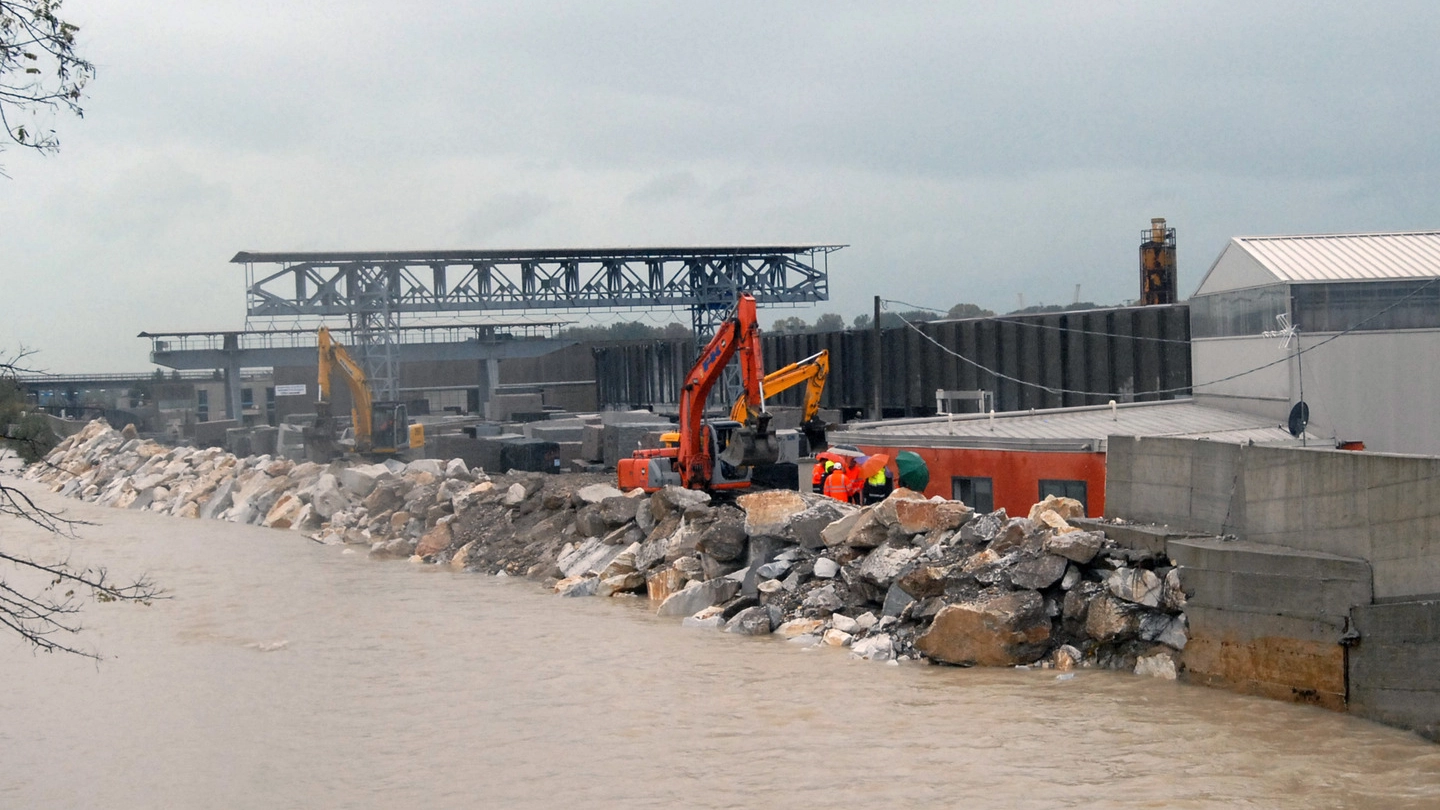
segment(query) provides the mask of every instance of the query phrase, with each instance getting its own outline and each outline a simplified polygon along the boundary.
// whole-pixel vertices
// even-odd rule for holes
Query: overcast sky
[[[869,312],[873,294],[940,308],[965,300],[999,311],[1074,298],[1113,304],[1138,297],[1138,234],[1157,215],[1178,229],[1181,295],[1190,294],[1231,235],[1440,229],[1439,4],[1432,2],[1075,2],[875,4],[834,2],[586,3],[65,0],[64,15],[81,26],[79,50],[98,65],[81,118],[57,117],[58,155],[0,153],[1,346],[39,349],[31,364],[59,372],[146,370],[148,345],[136,332],[239,329],[244,325],[243,267],[227,263],[237,251],[340,250],[817,243],[850,244],[830,258],[831,302],[762,314],[762,319]]]

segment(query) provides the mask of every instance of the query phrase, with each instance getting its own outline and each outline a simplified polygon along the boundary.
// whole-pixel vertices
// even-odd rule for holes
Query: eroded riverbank
[[[1082,670],[1065,682],[1050,671],[905,665],[889,667],[848,660],[846,650],[691,631],[640,608],[643,599],[555,599],[525,580],[470,576],[445,567],[371,562],[354,547],[322,547],[289,533],[215,521],[188,521],[62,499],[29,482],[18,482],[43,505],[95,523],[69,541],[20,525],[6,525],[7,547],[108,565],[119,575],[149,571],[174,597],[150,606],[88,604],[85,641],[108,657],[101,665],[62,656],[34,656],[7,638],[0,671],[5,683],[0,804],[19,807],[290,806],[386,807],[417,800],[433,807],[507,806],[548,807],[575,802],[646,807],[884,803],[912,807],[1431,807],[1440,797],[1440,750],[1409,734],[1326,711],[1101,670]]]

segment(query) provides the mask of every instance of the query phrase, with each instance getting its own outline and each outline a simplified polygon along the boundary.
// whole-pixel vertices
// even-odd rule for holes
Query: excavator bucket
[[[771,415],[767,413],[755,414],[757,420],[753,426],[743,426],[735,429],[731,432],[724,451],[720,455],[718,459],[734,467],[773,464],[779,459],[779,444],[769,426]]]

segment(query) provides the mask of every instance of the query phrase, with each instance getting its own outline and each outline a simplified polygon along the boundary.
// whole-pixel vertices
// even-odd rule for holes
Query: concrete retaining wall
[[[1440,486],[1440,459],[1299,448],[1250,447],[1195,440],[1110,437],[1107,462],[1107,516],[1163,524],[1232,538],[1169,538],[1166,550],[1178,565],[1189,601],[1190,641],[1183,654],[1188,677],[1199,682],[1350,711],[1440,740],[1440,600]]]
[[[1294,448],[1252,447],[1182,439],[1111,437],[1107,454],[1106,513],[1126,519],[1170,524],[1217,534],[1234,534],[1246,540],[1363,559],[1374,567],[1374,597],[1379,601],[1440,597],[1440,458]]]
[[[1377,721],[1414,730],[1432,740],[1440,742],[1440,601],[1425,601],[1359,606],[1352,611],[1353,623],[1361,638],[1350,653],[1350,684],[1349,707],[1352,712]]]

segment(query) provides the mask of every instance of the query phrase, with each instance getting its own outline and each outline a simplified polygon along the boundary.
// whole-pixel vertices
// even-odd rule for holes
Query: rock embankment
[[[1124,547],[1066,522],[1083,514],[1078,502],[1050,497],[1019,518],[1000,511],[978,516],[964,504],[900,489],[879,505],[859,508],[810,493],[763,490],[718,503],[705,493],[671,487],[651,495],[615,489],[605,476],[488,475],[457,460],[348,466],[294,463],[262,456],[242,459],[213,450],[168,448],[126,436],[99,423],[67,440],[26,474],[65,494],[110,505],[298,530],[321,542],[362,545],[375,557],[399,557],[473,571],[531,577],[564,596],[648,597],[660,615],[673,616],[691,626],[845,647],[855,656],[875,660],[928,660],[960,665],[1100,666],[1175,677],[1175,653],[1186,645],[1185,597],[1170,561]]]

